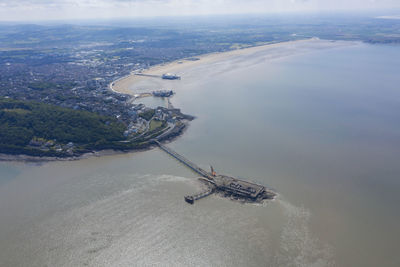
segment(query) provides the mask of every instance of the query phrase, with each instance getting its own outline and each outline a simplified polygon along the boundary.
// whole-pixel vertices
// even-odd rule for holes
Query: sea
[[[170,102],[184,113],[196,116],[182,136],[166,144],[208,171],[210,164],[219,173],[238,177],[268,186],[278,194],[276,199],[259,204],[239,203],[218,195],[212,195],[189,205],[182,198],[204,189],[197,175],[159,149],[69,161],[33,163],[25,162],[0,162],[0,266],[296,266],[400,266],[398,243],[400,239],[400,47],[393,45],[376,45],[353,43],[327,49],[316,49],[279,57],[266,59],[255,54],[192,67],[179,72],[183,79],[176,81],[151,79],[132,86],[131,90],[172,89],[175,93]],[[145,98],[140,101],[150,106],[166,105],[166,99]]]

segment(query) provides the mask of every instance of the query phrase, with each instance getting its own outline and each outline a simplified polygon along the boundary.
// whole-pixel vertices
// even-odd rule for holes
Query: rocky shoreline
[[[97,157],[117,155],[132,153],[143,152],[148,151],[156,147],[158,147],[151,142],[148,142],[147,144],[141,147],[130,149],[123,150],[107,149],[95,151],[84,153],[80,155],[74,155],[62,157],[36,156],[32,156],[24,154],[10,154],[0,153],[0,161],[7,162],[24,162],[39,163],[59,161],[72,161],[85,159],[93,157]],[[187,128],[189,124],[187,121],[178,131],[176,131],[159,139],[159,141],[166,142],[170,142],[181,136]]]

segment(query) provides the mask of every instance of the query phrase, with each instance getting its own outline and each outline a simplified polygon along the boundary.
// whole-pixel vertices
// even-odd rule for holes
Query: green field
[[[162,121],[158,121],[153,119],[153,120],[150,121],[149,130],[150,132],[156,130],[158,128],[162,127],[163,124]]]

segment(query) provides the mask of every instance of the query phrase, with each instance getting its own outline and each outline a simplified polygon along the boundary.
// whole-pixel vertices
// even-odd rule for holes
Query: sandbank
[[[141,72],[143,74],[160,76],[166,73],[173,73],[173,74],[204,64],[208,64],[226,60],[234,59],[236,57],[250,56],[248,57],[250,58],[255,55],[269,59],[274,58],[279,58],[325,48],[331,48],[339,46],[347,46],[351,44],[359,43],[360,42],[338,41],[321,40],[317,38],[312,38],[308,39],[282,42],[233,50],[223,52],[219,52],[206,54],[194,57],[198,60],[193,60],[193,58],[184,58],[168,63],[156,65]],[[121,78],[114,81],[109,85],[111,90],[121,93],[130,94],[132,95],[136,93],[129,88],[136,83],[148,79],[155,79],[150,77],[136,75],[133,71],[130,75]]]

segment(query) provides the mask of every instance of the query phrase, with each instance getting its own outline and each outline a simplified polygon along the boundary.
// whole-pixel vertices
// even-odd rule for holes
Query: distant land
[[[179,109],[161,107],[153,109],[137,104],[131,95],[110,90],[109,84],[134,72],[145,71],[154,66],[185,59],[193,59],[201,55],[239,50],[246,48],[307,39],[314,37],[324,40],[360,41],[370,43],[400,43],[400,20],[368,15],[341,15],[332,16],[272,16],[242,16],[178,18],[169,18],[141,21],[119,21],[85,25],[71,24],[36,25],[32,24],[0,24],[0,88],[1,106],[0,110],[2,133],[0,137],[0,153],[4,154],[59,157],[78,157],[86,153],[106,149],[120,150],[124,151],[148,147],[151,139],[156,137],[167,138],[179,135],[193,117],[183,114]],[[60,125],[52,118],[51,113],[59,115]],[[92,125],[92,133],[81,124]],[[59,134],[51,135],[49,129],[57,130]]]
[[[400,19],[400,15],[389,15],[385,16],[380,16],[376,18],[380,19]]]

